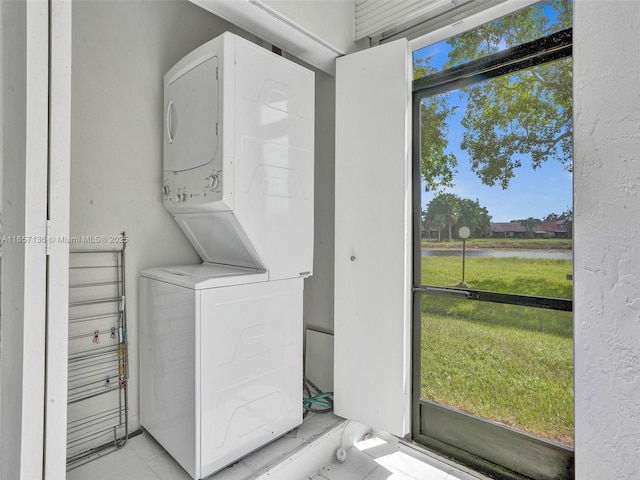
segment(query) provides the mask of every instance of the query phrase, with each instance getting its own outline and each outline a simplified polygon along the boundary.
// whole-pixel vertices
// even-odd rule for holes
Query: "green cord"
[[[318,387],[305,377],[304,380],[304,389],[307,395],[306,397],[303,397],[303,406],[305,415],[310,412],[315,413],[327,413],[333,411],[333,392],[322,392]],[[317,395],[311,395],[313,390]]]
[[[331,408],[333,407],[333,403],[331,399],[333,392],[326,392],[315,396],[303,399],[303,406],[310,410],[310,406],[307,406],[307,404],[312,405],[317,405],[322,407]],[[321,400],[327,398],[330,400]]]

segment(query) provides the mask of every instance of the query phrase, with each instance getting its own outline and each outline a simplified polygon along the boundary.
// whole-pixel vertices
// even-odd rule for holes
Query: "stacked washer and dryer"
[[[203,260],[203,264],[152,268],[140,273],[140,417],[142,426],[171,454],[194,479],[204,478],[302,423],[302,394],[303,280],[312,274],[313,244],[314,73],[237,36],[227,32],[190,53],[165,75],[164,203]]]

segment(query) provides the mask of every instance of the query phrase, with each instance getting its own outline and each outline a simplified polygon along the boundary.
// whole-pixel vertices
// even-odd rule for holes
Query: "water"
[[[552,259],[571,260],[573,256],[572,250],[510,250],[498,249],[494,250],[488,249],[466,249],[466,257],[477,257],[500,258],[513,257],[535,259]],[[462,256],[462,249],[449,249],[445,250],[437,249],[430,249],[422,248],[422,256]]]

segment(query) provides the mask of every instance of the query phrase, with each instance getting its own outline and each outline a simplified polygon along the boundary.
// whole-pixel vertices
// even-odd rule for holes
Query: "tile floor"
[[[365,427],[331,415],[310,415],[302,426],[223,470],[207,478],[207,480],[440,480],[478,480],[484,478],[470,472],[464,472],[438,459],[402,445],[391,437],[383,440],[384,436],[371,434]],[[117,451],[101,456],[67,472],[67,480],[187,480],[191,478],[149,434],[144,432],[129,439],[124,447]],[[337,461],[336,452],[341,446],[347,453],[343,462]]]
[[[312,480],[478,480],[484,478],[478,474],[462,471],[437,459],[408,448],[402,448],[397,442],[384,440],[378,436],[369,433],[363,440],[355,442],[342,463],[336,460],[323,468],[314,476]]]
[[[192,478],[148,433],[144,432],[130,438],[122,448],[116,451],[98,456],[86,463],[67,471],[67,480],[188,480]],[[299,428],[245,457],[238,462],[211,476],[206,480],[257,480],[264,476],[280,480],[276,475],[269,476],[270,470],[275,470],[279,463],[288,462],[294,457],[304,457],[305,447],[316,444],[320,439],[331,436],[336,437],[336,432],[345,423],[343,419],[332,415],[310,415]],[[331,452],[326,455],[326,459],[314,469],[314,473],[324,465],[330,462],[330,457],[338,447],[331,447]]]

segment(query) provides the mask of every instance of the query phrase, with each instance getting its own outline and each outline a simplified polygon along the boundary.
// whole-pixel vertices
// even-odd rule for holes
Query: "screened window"
[[[573,449],[572,190],[572,121],[571,1],[551,1],[531,7],[414,53],[414,161],[415,181],[414,218],[415,258],[414,273],[414,437],[421,443],[501,478],[573,478]]]

